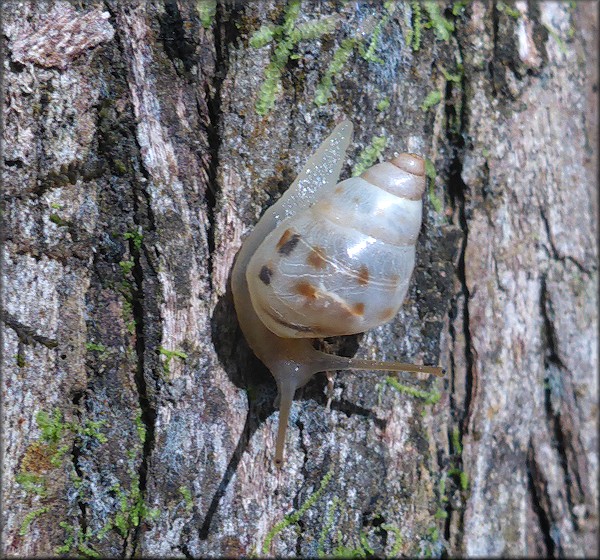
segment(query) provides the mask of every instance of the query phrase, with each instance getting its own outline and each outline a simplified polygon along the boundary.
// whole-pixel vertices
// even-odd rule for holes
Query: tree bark
[[[7,556],[308,556],[337,555],[596,556],[598,552],[597,220],[597,3],[441,3],[317,2],[223,2],[174,0],[57,2],[6,2],[3,6],[3,119],[2,404],[3,436],[2,553]],[[330,411],[324,377],[317,377],[296,395],[288,431],[285,467],[279,472],[272,463],[276,426],[275,383],[246,345],[237,323],[228,282],[235,254],[264,209],[283,193],[317,145],[343,117],[355,122],[355,135],[344,176],[359,162],[408,150],[427,156],[429,181],[415,272],[404,308],[392,322],[360,336],[322,341],[323,347],[348,355],[442,364],[448,372],[443,380],[362,372],[338,376]]]

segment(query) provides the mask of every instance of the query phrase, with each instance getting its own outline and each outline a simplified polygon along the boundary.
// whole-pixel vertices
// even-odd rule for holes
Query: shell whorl
[[[423,158],[414,154],[403,153],[388,162],[377,164],[366,170],[360,177],[396,196],[413,200],[421,200],[425,187],[425,163]]]

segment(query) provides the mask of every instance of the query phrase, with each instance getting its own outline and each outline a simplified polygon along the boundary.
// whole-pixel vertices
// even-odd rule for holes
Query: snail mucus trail
[[[439,367],[349,358],[317,351],[311,342],[315,338],[356,334],[390,321],[396,314],[406,294],[415,261],[415,247],[421,224],[422,196],[425,187],[424,160],[413,154],[402,154],[387,162],[374,165],[360,176],[337,183],[347,148],[352,138],[352,122],[345,121],[339,124],[311,157],[289,189],[265,213],[243,243],[233,267],[231,285],[239,324],[250,347],[271,372],[277,383],[280,410],[275,459],[277,465],[282,466],[286,428],[295,391],[304,385],[317,373],[338,370],[368,370],[420,372],[441,376],[445,372]]]

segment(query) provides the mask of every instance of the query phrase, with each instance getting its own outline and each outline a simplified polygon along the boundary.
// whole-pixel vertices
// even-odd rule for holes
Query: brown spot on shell
[[[310,252],[307,258],[307,263],[311,266],[316,269],[322,269],[326,267],[327,261],[325,257],[325,252],[323,248],[319,247],[313,247]]]
[[[395,315],[395,309],[391,308],[386,308],[378,316],[380,320],[387,322],[391,320]]]
[[[364,303],[357,303],[352,306],[352,314],[360,316],[364,315],[365,305]]]
[[[320,201],[315,207],[315,209],[317,209],[321,212],[325,213],[326,214],[330,213],[333,207],[330,201],[324,200],[326,201]]]
[[[400,279],[399,275],[396,274],[392,275],[388,278],[388,285],[391,290],[394,291],[397,289]]]
[[[341,194],[343,191],[344,190],[343,187],[339,186],[338,186],[334,189],[334,193],[337,194]]]
[[[286,229],[279,240],[276,246],[277,251],[281,254],[285,255],[289,255],[295,247],[299,241],[301,236],[299,234],[293,233],[291,229]]]
[[[315,300],[318,296],[318,290],[310,282],[304,281],[300,281],[295,284],[294,288],[297,294],[301,295],[310,300]]]
[[[358,283],[363,286],[367,285],[369,282],[369,271],[367,266],[366,265],[362,265],[359,270],[358,275]]]
[[[265,285],[269,285],[272,277],[273,273],[272,269],[268,266],[264,264],[259,273],[259,278]]]

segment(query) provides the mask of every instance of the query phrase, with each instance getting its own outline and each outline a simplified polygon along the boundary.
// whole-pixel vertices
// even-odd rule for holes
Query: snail
[[[232,271],[231,286],[239,324],[249,346],[271,372],[278,386],[279,420],[274,464],[282,466],[286,430],[295,391],[307,383],[317,372],[341,370],[371,370],[420,372],[443,375],[443,369],[439,367],[347,358],[322,352],[313,347],[313,338],[356,334],[390,321],[397,313],[405,297],[415,261],[415,247],[421,224],[422,206],[421,198],[425,187],[424,160],[418,156],[404,153],[387,162],[374,165],[359,176],[337,183],[353,127],[351,121],[342,121],[308,161],[294,182],[275,204],[267,210],[242,245]]]

